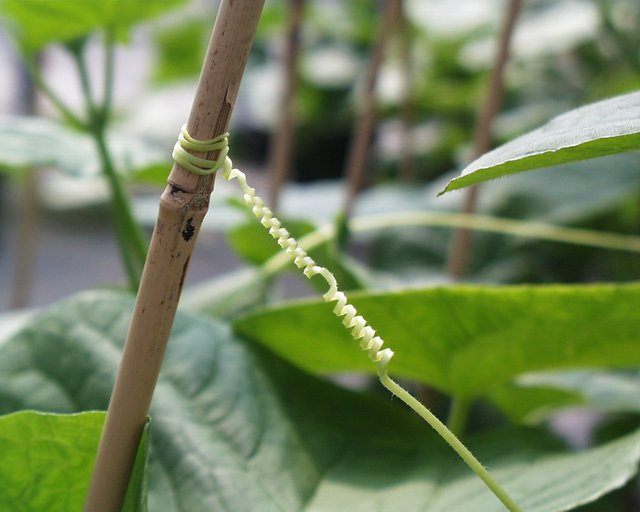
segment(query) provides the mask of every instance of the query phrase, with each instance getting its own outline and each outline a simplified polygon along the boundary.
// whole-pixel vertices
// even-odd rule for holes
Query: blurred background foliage
[[[403,2],[405,25],[390,35],[376,90],[377,122],[367,172],[369,186],[359,195],[355,215],[429,211],[459,211],[461,196],[455,192],[436,200],[435,195],[470,158],[475,118],[486,93],[487,79],[506,2],[499,0],[407,0]],[[640,8],[635,0],[528,0],[518,21],[505,80],[505,99],[492,131],[495,145],[508,140],[577,105],[639,88],[640,84]],[[340,209],[346,155],[382,3],[374,0],[340,1],[306,1],[299,44],[298,85],[294,101],[295,132],[292,181],[283,192],[284,216],[321,224],[331,223]],[[111,144],[120,171],[129,181],[137,217],[149,228],[155,217],[157,189],[148,194],[147,184],[163,184],[167,174],[168,153],[188,109],[218,3],[214,1],[176,2],[176,10],[137,28],[117,51],[117,71]],[[541,221],[585,228],[634,233],[640,229],[639,158],[632,153],[519,176],[482,186],[478,212],[515,219]],[[484,233],[476,233],[467,279],[486,282],[572,282],[636,279],[640,273],[637,255]],[[38,118],[0,118],[0,165],[13,173],[30,165],[51,166],[64,174],[39,187],[44,208],[86,208],[105,199],[98,185],[73,192],[78,177],[99,179],[91,144],[75,132],[49,120],[53,112],[45,100],[37,100]],[[236,161],[267,180],[269,143],[278,119],[283,47],[289,4],[283,0],[267,0],[232,122],[232,155]],[[447,281],[444,269],[451,228],[399,226],[349,234],[348,246],[377,278],[367,281],[377,288]],[[56,89],[72,103],[76,89],[65,74],[65,57],[54,44],[41,53],[42,70]],[[207,227],[214,229],[245,221],[223,198],[231,193],[221,183]],[[409,143],[413,174],[401,177],[403,103],[406,99],[411,107]],[[91,36],[87,52],[99,61],[100,34]],[[41,145],[15,143],[24,135],[40,137]],[[403,62],[403,40],[408,41],[408,62]],[[236,230],[231,245],[243,245]]]

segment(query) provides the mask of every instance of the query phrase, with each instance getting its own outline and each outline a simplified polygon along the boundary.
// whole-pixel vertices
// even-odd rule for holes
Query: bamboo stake
[[[379,15],[374,44],[361,100],[357,109],[357,117],[354,127],[346,167],[347,190],[344,207],[345,215],[348,219],[351,215],[355,199],[363,185],[368,157],[369,148],[376,118],[376,100],[375,96],[377,80],[384,55],[388,35],[392,30],[395,21],[396,3],[400,0],[384,0],[383,8]]]
[[[498,49],[489,81],[487,95],[481,112],[477,120],[474,138],[473,158],[476,158],[488,151],[491,147],[491,127],[501,105],[504,91],[504,72],[509,56],[511,39],[523,0],[511,0],[503,25],[498,44]],[[459,229],[454,232],[446,265],[448,275],[455,280],[462,278],[467,268],[471,246],[472,231],[465,229]],[[476,209],[478,186],[468,189],[464,197],[461,211],[465,214],[472,214]]]
[[[278,212],[281,189],[289,177],[291,172],[292,151],[294,134],[294,109],[296,90],[296,75],[300,41],[300,34],[304,0],[289,0],[289,13],[283,70],[283,77],[284,85],[281,93],[278,126],[272,140],[270,151],[270,161],[269,166],[271,174],[269,198],[273,211]]]
[[[199,176],[174,165],[168,180],[168,184],[160,200],[160,208],[118,373],[112,395],[93,473],[84,508],[85,512],[115,512],[121,509],[142,430],[146,420],[152,396],[175,315],[180,294],[200,226],[207,211],[215,175]],[[198,140],[210,139],[226,131],[263,5],[264,0],[239,1],[222,0],[187,124],[189,133]]]
[[[24,178],[21,182],[18,227],[16,234],[15,260],[11,286],[10,309],[19,309],[28,306],[33,286],[34,268],[34,255],[37,244],[39,225],[39,204],[37,190],[36,169],[26,169]],[[22,114],[33,115],[36,107],[36,90],[35,85],[27,70],[23,66],[19,69],[20,89],[21,93],[18,99],[19,106],[18,111]]]
[[[415,179],[411,130],[413,122],[413,65],[411,51],[412,36],[411,27],[405,11],[406,7],[406,0],[399,0],[397,3],[396,24],[397,22],[396,33],[398,37],[400,58],[404,77],[402,102],[401,103],[402,142],[399,166],[399,173],[400,177],[404,182],[409,183]]]

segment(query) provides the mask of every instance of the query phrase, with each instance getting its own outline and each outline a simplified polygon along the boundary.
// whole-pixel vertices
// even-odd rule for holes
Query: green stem
[[[564,227],[534,222],[518,221],[483,215],[433,212],[410,212],[408,213],[382,214],[352,218],[349,222],[349,229],[353,232],[362,232],[407,226],[463,227],[464,228],[556,242],[589,246],[606,249],[640,253],[640,237],[636,236]],[[310,250],[332,239],[335,235],[335,226],[327,225],[299,239],[301,247]],[[265,276],[273,275],[289,264],[288,256],[278,253],[262,264],[261,270]]]
[[[113,30],[108,28],[105,35],[104,75],[104,95],[102,105],[102,117],[105,123],[108,123],[110,117],[113,94],[114,59],[115,55],[115,46]]]
[[[133,216],[128,198],[125,192],[121,179],[116,170],[106,142],[106,122],[110,106],[113,75],[111,71],[105,73],[105,93],[104,102],[101,106],[97,106],[93,98],[88,70],[82,52],[82,45],[71,50],[79,76],[87,108],[88,122],[88,131],[94,140],[97,147],[103,173],[109,184],[110,188],[115,230],[121,257],[130,286],[133,291],[137,291],[146,258],[146,243],[143,235]],[[112,52],[108,52],[107,61],[113,58]],[[106,46],[114,43],[108,38],[105,42]],[[107,62],[107,70],[113,65]]]
[[[452,399],[451,406],[447,420],[447,426],[453,434],[459,437],[463,435],[467,422],[470,410],[471,403],[468,399],[464,399],[460,397],[453,397]]]
[[[379,367],[379,377],[381,382],[389,391],[395,395],[413,410],[437,432],[465,462],[470,468],[487,486],[505,506],[510,512],[521,512],[520,508],[515,502],[492,476],[487,470],[453,433],[430,411],[420,402],[388,376],[385,369]]]
[[[102,166],[102,170],[110,186],[115,228],[121,257],[126,271],[131,289],[137,291],[146,258],[146,243],[143,235],[133,216],[128,198],[125,192],[120,178],[117,173],[111,159],[102,129],[91,132],[97,146]]]
[[[67,122],[76,128],[84,131],[88,128],[86,122],[84,121],[70,110],[59,97],[49,86],[44,79],[41,73],[33,59],[29,57],[25,57],[23,61],[25,67],[39,90],[49,99],[56,109],[60,112]]]
[[[80,80],[80,82],[83,93],[87,111],[87,117],[92,131],[104,131],[105,120],[101,110],[97,107],[93,97],[89,75],[85,60],[82,53],[84,46],[80,45],[69,50],[73,57]]]

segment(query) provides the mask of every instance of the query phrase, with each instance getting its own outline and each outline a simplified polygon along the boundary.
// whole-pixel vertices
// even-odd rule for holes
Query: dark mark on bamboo
[[[188,266],[190,259],[190,257],[188,257],[183,266],[182,273],[179,286],[180,291],[183,287],[186,276],[187,270],[188,270]]]
[[[170,189],[170,193],[171,195],[175,195],[177,193],[187,193],[187,191],[180,187],[172,183],[169,183]]]
[[[193,238],[195,232],[195,228],[193,224],[193,217],[190,217],[187,221],[185,227],[182,232],[182,236],[184,240],[188,242],[190,240]]]

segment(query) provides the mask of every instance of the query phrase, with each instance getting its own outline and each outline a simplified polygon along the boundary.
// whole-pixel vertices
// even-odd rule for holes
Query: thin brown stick
[[[269,165],[271,175],[269,197],[273,211],[277,212],[279,208],[279,202],[281,190],[284,184],[290,176],[294,133],[294,108],[296,92],[296,86],[297,64],[299,51],[301,26],[304,0],[289,0],[289,14],[283,68],[283,88],[281,93],[278,125],[271,142]]]
[[[141,435],[173,322],[180,294],[199,229],[207,211],[215,175],[199,176],[174,165],[165,190],[160,200],[160,208],[111,400],[85,505],[84,512],[116,512],[121,508]],[[201,140],[213,138],[227,130],[241,79],[263,5],[264,0],[239,1],[222,0],[187,124],[189,133],[195,138]]]
[[[410,24],[405,11],[406,0],[398,0],[397,7],[396,33],[398,34],[400,59],[404,78],[403,89],[404,87],[401,105],[401,112],[402,144],[399,165],[399,176],[405,182],[412,182],[415,178],[411,131],[413,120],[413,64],[411,52],[412,35]]]
[[[348,155],[345,175],[347,180],[347,189],[344,207],[345,214],[348,219],[351,215],[356,196],[362,188],[365,176],[365,170],[376,117],[376,100],[375,95],[377,81],[389,34],[392,30],[395,20],[396,4],[399,0],[384,0],[383,8],[379,15],[374,44],[362,94],[361,100],[356,110],[357,114]]]
[[[36,173],[36,169],[27,169],[24,178],[21,182],[18,225],[16,232],[15,261],[11,287],[10,309],[18,309],[28,306],[32,288],[34,273],[34,255],[37,243],[39,227],[39,214]],[[23,65],[20,69],[20,94],[17,102],[18,106],[18,112],[25,115],[33,115],[36,108],[36,87],[28,72]],[[34,61],[37,65],[41,57],[35,57]]]
[[[34,270],[34,256],[39,229],[39,214],[36,171],[32,169],[28,169],[21,183],[18,224],[16,232],[15,245],[15,259],[11,287],[10,309],[19,309],[28,306],[33,286]]]
[[[498,49],[489,81],[486,99],[476,123],[474,141],[473,158],[477,158],[491,148],[491,127],[502,102],[504,91],[504,71],[509,57],[511,40],[515,25],[522,6],[523,0],[511,0],[508,10],[505,17],[498,44]],[[463,277],[467,269],[470,253],[472,237],[472,232],[467,229],[459,229],[454,232],[447,260],[447,273],[453,280],[458,280]],[[473,213],[476,208],[478,188],[473,186],[465,194],[461,211],[466,214]]]

